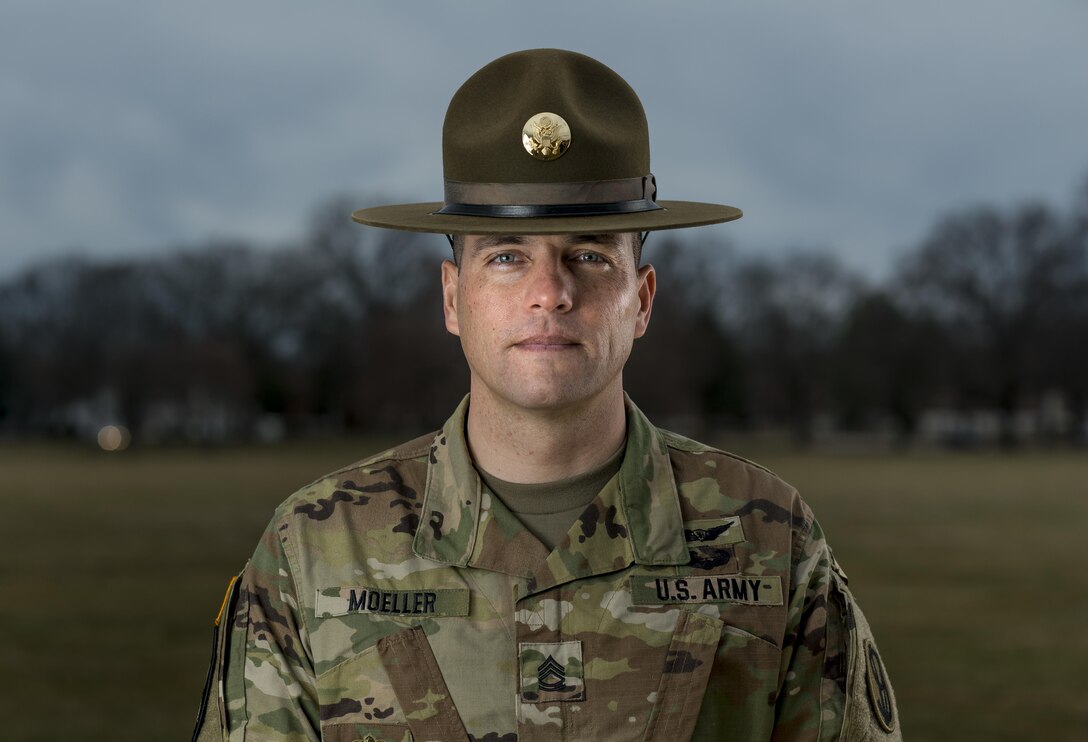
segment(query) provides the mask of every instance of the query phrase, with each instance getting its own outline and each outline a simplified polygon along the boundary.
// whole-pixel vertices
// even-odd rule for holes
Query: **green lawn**
[[[208,660],[211,625],[230,574],[244,563],[275,504],[315,476],[383,447],[381,442],[341,442],[213,451],[132,451],[112,455],[75,447],[14,445],[0,446],[0,625],[4,740],[50,740],[69,737],[94,740],[185,739],[190,732]],[[815,510],[875,630],[898,697],[908,740],[1082,740],[1088,738],[1088,693],[1083,666],[1088,659],[1088,475],[1088,454],[838,456],[743,449],[739,452],[757,459],[799,487]]]

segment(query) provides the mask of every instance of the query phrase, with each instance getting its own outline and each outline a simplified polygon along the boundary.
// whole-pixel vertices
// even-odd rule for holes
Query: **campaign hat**
[[[584,54],[558,49],[535,49],[509,53],[478,70],[455,93],[446,112],[442,134],[444,201],[369,207],[352,212],[355,222],[389,229],[450,234],[549,234],[643,232],[720,223],[741,217],[740,208],[721,204],[657,199],[657,182],[651,170],[648,126],[643,106],[630,85],[609,67]]]

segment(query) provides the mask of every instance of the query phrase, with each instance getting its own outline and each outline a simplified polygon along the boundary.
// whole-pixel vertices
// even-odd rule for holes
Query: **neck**
[[[499,479],[515,483],[544,483],[567,479],[592,470],[604,464],[622,445],[626,432],[626,417],[621,383],[616,383],[615,387],[582,404],[559,410],[528,410],[513,406],[478,389],[473,388],[467,422],[467,439],[476,465]]]

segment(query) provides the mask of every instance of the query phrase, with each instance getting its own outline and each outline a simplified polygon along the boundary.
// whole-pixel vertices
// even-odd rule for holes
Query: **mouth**
[[[514,347],[522,350],[550,352],[571,350],[576,348],[581,344],[576,341],[563,335],[546,334],[532,336],[521,340],[514,344]]]

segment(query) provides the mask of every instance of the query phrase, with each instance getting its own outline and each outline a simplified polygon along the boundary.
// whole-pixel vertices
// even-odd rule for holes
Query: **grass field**
[[[14,445],[0,446],[0,668],[3,740],[135,740],[188,738],[206,671],[212,622],[228,578],[246,560],[275,505],[297,487],[322,473],[383,447],[381,442],[343,442],[213,451],[129,451],[118,456],[76,447]],[[835,456],[744,449],[738,451],[765,464],[800,488],[819,518],[875,630],[898,697],[907,740],[1086,740],[1088,730],[1088,454],[1066,453]]]

